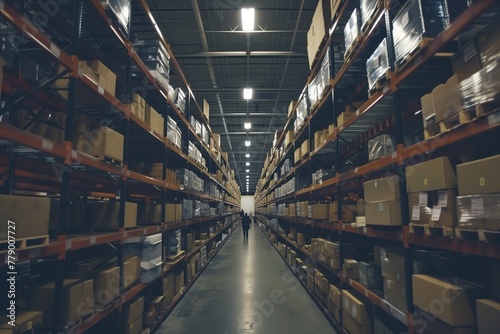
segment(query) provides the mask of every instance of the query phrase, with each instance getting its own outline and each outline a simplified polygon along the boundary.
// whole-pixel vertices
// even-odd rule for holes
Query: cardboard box
[[[210,107],[208,102],[204,99],[203,100],[203,104],[202,111],[204,116],[206,117],[207,121],[209,120],[210,112]]]
[[[500,303],[496,302],[492,300],[484,299],[477,299],[476,302],[478,332],[478,334],[493,334],[498,333],[500,326]]]
[[[93,311],[94,307],[94,289],[93,280],[89,280],[81,281],[77,279],[66,279],[63,283],[63,306],[61,312],[62,324],[64,325],[72,323],[82,318]],[[30,310],[39,311],[43,311],[43,326],[52,326],[53,314],[54,283],[49,283],[35,288],[31,292],[28,301],[28,306]]]
[[[326,23],[324,19],[324,14],[323,10],[322,1],[319,2],[313,15],[312,22],[309,29],[307,33],[307,46],[309,66],[311,68],[322,41],[326,34]]]
[[[391,176],[387,177],[376,179],[370,181],[364,182],[363,186],[364,194],[364,199],[366,203],[375,203],[382,202],[400,200],[399,181],[399,176]]]
[[[33,329],[39,325],[43,323],[43,312],[33,311],[21,311],[23,312],[18,311],[16,315],[15,322],[15,326],[11,326],[8,321],[0,324],[0,333],[3,333],[3,330],[8,331],[13,334],[31,333]]]
[[[405,258],[402,250],[394,249],[381,249],[381,262],[382,276],[395,282],[399,284],[404,287],[406,286],[405,269]]]
[[[299,247],[303,247],[305,245],[305,241],[304,236],[302,233],[297,233],[297,246]]]
[[[311,274],[307,274],[307,287],[310,291],[314,290],[314,279],[312,275]]]
[[[435,117],[435,113],[433,96],[432,92],[423,96],[422,95],[421,101],[422,115],[424,128],[436,123]]]
[[[372,334],[372,329],[370,325],[361,325],[355,321],[353,317],[347,312],[342,312],[343,327],[348,330],[349,334]]]
[[[341,0],[330,0],[330,5],[331,20],[332,22],[336,15],[336,14],[341,2]]]
[[[296,100],[292,100],[289,105],[288,108],[288,112],[287,117],[289,118],[296,107],[297,103],[297,101]]]
[[[500,169],[500,155],[490,157],[458,165],[457,166],[458,187],[460,196],[471,195],[496,193],[500,193],[500,179],[498,176],[498,172]]]
[[[120,289],[120,268],[117,266],[113,266],[113,267],[103,270],[97,273],[94,278],[94,290],[95,302],[98,304],[104,305],[110,302],[119,295]]]
[[[391,280],[386,278],[383,279],[384,287],[383,289],[384,293],[384,299],[386,300],[397,309],[406,314],[407,310],[406,289],[402,286]]]
[[[113,229],[119,227],[119,215],[120,201],[101,201],[99,202],[92,202],[93,220],[93,226],[97,228],[107,229],[108,228]],[[125,204],[125,215],[124,226],[125,228],[137,226],[137,210],[138,208],[137,203],[127,202]]]
[[[286,132],[284,140],[284,144],[285,150],[290,145],[293,143],[294,135],[294,131],[292,130],[290,130]]]
[[[326,220],[329,219],[329,204],[327,203],[317,203],[315,204],[311,204],[312,210],[312,219],[322,220]]]
[[[454,75],[448,79],[446,83],[436,86],[433,90],[433,98],[435,113],[435,118],[436,124],[440,122],[459,113],[463,109],[463,105],[462,98],[460,93],[458,76]]]
[[[343,307],[344,313],[348,313],[358,324],[363,325],[370,325],[370,319],[367,312],[365,305],[358,299],[347,290],[343,290],[342,295]]]
[[[365,213],[366,225],[398,226],[402,225],[401,216],[401,212],[400,201],[399,200],[395,201],[392,201],[376,203],[365,203]]]
[[[299,163],[302,157],[301,147],[298,147],[294,152],[294,162],[295,164]]]
[[[480,54],[479,50],[476,44],[476,40],[472,39],[461,48],[453,55],[452,60],[452,66],[453,72],[457,77],[459,82],[469,77],[482,69]]]
[[[329,287],[329,299],[332,301],[333,305],[340,309],[342,306],[342,293],[340,289],[339,288],[332,284],[330,284]]]
[[[116,94],[116,74],[112,71],[108,69],[106,79],[106,86],[105,88],[111,95],[115,96]]]
[[[15,222],[15,236],[17,239],[37,236],[43,236],[48,235],[51,210],[51,199],[43,197],[35,197],[8,195],[0,195],[0,221],[3,222],[0,226],[0,240],[7,240],[8,230],[8,220]]]
[[[462,288],[427,275],[413,275],[412,279],[413,283],[413,301],[415,306],[425,310],[437,318],[452,326],[473,326],[476,324],[475,317],[475,313],[467,294],[468,292]],[[446,301],[439,304],[439,309],[431,307],[436,301],[436,297]]]
[[[309,155],[310,151],[310,144],[309,139],[307,139],[302,143],[301,148],[301,157],[305,157]]]
[[[408,194],[409,202],[409,208],[410,222],[417,224],[428,224],[434,226],[456,226],[457,220],[456,195],[457,193],[456,189],[451,189],[447,190],[443,190],[427,192],[423,192]],[[428,203],[425,206],[423,205],[424,203]]]
[[[457,188],[457,181],[454,170],[451,165],[450,160],[446,157],[442,157],[434,159],[415,165],[406,167],[407,192],[411,193],[447,189],[453,189]]]
[[[359,275],[360,279],[359,280],[362,285],[370,289],[375,288],[375,289],[379,288],[382,284],[381,268],[375,264],[364,262],[359,262]]]
[[[166,204],[166,222],[168,222],[168,223],[177,221],[182,220],[182,204]]]
[[[500,26],[499,21],[495,19],[485,28],[479,32],[477,37],[479,50],[481,54],[481,60],[483,68],[489,65],[497,60],[500,52],[500,47],[498,41],[500,38]]]
[[[353,114],[354,116],[354,111],[343,111],[337,118],[337,127],[339,127],[343,125]]]
[[[184,286],[185,284],[185,274],[184,270],[182,270],[177,273],[176,274],[174,279],[175,285],[175,294],[179,293]]]
[[[153,325],[155,321],[158,316],[155,310],[150,310],[143,313],[144,326],[149,327]]]
[[[81,141],[77,143],[77,148],[90,155],[97,157],[101,160],[107,158],[112,159],[118,162],[122,162],[123,158],[124,136],[108,127],[103,126],[98,129],[99,135],[94,137],[94,141],[90,141],[91,137],[86,139],[80,138]]]
[[[123,263],[123,271],[124,277],[123,281],[124,287],[125,288],[129,287],[132,283],[136,282],[140,277],[140,262],[139,257],[135,256],[129,259]]]
[[[143,319],[143,315],[141,312],[141,314],[133,323],[123,326],[122,327],[122,333],[125,334],[140,334],[142,331]]]
[[[123,317],[124,325],[128,325],[131,324],[138,318],[143,314],[144,306],[144,297],[141,297],[125,305],[123,309],[124,315]]]

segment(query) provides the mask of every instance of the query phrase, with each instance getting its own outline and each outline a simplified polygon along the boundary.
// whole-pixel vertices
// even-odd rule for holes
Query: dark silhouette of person
[[[248,230],[250,229],[250,225],[251,221],[250,218],[247,213],[245,213],[242,219],[242,225],[244,239],[245,238],[249,239],[248,238]]]

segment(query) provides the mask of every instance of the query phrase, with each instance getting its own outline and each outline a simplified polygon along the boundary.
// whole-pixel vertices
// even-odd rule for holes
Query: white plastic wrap
[[[348,50],[349,50],[354,43],[360,31],[360,26],[359,13],[357,8],[355,8],[344,30],[345,47],[347,51]]]
[[[371,161],[382,157],[392,153],[396,150],[392,139],[389,135],[385,134],[377,137],[369,141],[368,144],[369,161]]]
[[[483,194],[485,195],[457,196],[457,211],[458,225],[463,228],[484,228],[496,230],[500,230],[500,194]]]
[[[378,80],[386,75],[386,73],[389,68],[388,56],[386,39],[384,38],[380,45],[376,48],[374,52],[367,61],[366,64],[368,81],[369,89],[372,89]]]
[[[376,8],[377,10],[378,5],[382,3],[382,1],[374,0],[360,0],[361,25],[361,28],[365,28],[364,27],[375,13]]]
[[[186,96],[184,92],[183,92],[181,88],[176,88],[175,91],[175,100],[174,102],[175,104],[179,109],[182,113],[185,113],[186,105]]]
[[[481,104],[497,100],[500,94],[500,60],[497,60],[460,83],[459,88],[464,104],[464,108],[469,108]]]

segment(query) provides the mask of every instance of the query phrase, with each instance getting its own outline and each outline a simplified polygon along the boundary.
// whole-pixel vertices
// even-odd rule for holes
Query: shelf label
[[[447,191],[439,191],[439,195],[438,206],[446,208],[448,200]]]
[[[363,227],[363,233],[366,234],[367,234],[367,227]]]
[[[67,240],[65,244],[65,248],[66,250],[71,249],[72,245],[72,240]]]
[[[58,47],[51,43],[50,46],[50,50],[56,57],[60,57],[60,49]]]
[[[79,77],[82,77],[83,76],[83,72],[81,68],[78,68],[78,72],[77,73]]]
[[[354,170],[354,173],[358,173],[359,168],[357,166]]]
[[[98,87],[98,92],[102,95],[104,95],[105,91],[103,87],[99,86]]]
[[[76,160],[78,158],[78,154],[76,150],[72,150],[71,155],[72,158]]]
[[[96,237],[95,236],[91,236],[90,239],[90,244],[92,245],[96,243]]]
[[[418,206],[413,206],[412,209],[412,221],[420,221],[420,207]]]
[[[428,194],[425,192],[420,192],[419,195],[419,206],[423,207],[427,207],[428,199]]]
[[[484,214],[484,205],[483,198],[474,198],[474,196],[471,200],[471,212],[473,216],[483,216]]]
[[[342,131],[344,127],[343,126],[342,124],[339,128],[339,131]]]
[[[359,108],[355,113],[356,118],[358,116],[359,116],[360,113]]]
[[[488,123],[490,126],[494,125],[498,123],[500,123],[500,113],[496,112],[498,113],[493,114],[489,116],[488,117]]]
[[[396,159],[397,157],[397,152],[393,152],[391,155],[392,160],[393,159]]]
[[[30,252],[30,259],[33,258],[38,257],[40,254],[40,249],[38,248],[34,248],[36,249],[31,249]]]
[[[48,150],[52,150],[53,148],[53,142],[49,140],[45,139],[43,139],[42,142],[42,148]]]
[[[432,221],[439,221],[441,213],[442,208],[439,206],[434,206],[432,210],[431,222]]]
[[[384,212],[384,203],[379,203],[379,210],[380,212]]]

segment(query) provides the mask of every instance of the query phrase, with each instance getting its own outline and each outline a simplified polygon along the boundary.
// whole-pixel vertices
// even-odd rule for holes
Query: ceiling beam
[[[295,92],[299,91],[300,92],[303,88],[304,87],[298,88],[282,88],[262,87],[252,87],[253,91],[266,91],[270,93],[279,92]],[[210,89],[193,89],[193,92],[198,93],[209,93],[230,92],[242,92],[242,88],[215,88]]]
[[[276,133],[274,132],[260,132],[251,131],[247,132],[232,132],[218,133],[221,135],[268,135]]]
[[[262,33],[293,33],[296,31],[294,30],[255,30],[249,33],[252,35]],[[215,34],[219,33],[234,33],[243,34],[247,34],[250,32],[239,30],[209,30],[204,32],[209,33]],[[307,33],[307,30],[300,30],[297,32],[303,33]]]
[[[286,114],[284,113],[248,113],[250,114],[244,113],[228,113],[223,115],[219,114],[214,114],[210,115],[210,118],[220,118],[222,117],[229,118],[248,117],[246,116],[253,117],[261,117],[286,116]]]
[[[176,55],[176,59],[197,58],[220,57],[247,57],[247,51],[207,51],[191,54],[180,54]],[[303,53],[298,53],[291,51],[250,51],[250,56],[253,57],[300,57],[302,58],[308,56]]]

